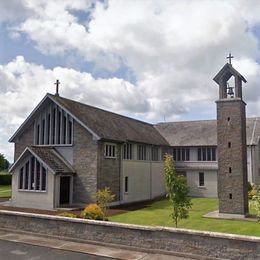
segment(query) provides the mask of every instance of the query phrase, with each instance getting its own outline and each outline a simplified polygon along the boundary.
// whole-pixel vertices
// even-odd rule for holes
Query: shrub
[[[110,189],[111,188],[106,187],[105,188],[97,191],[94,197],[98,206],[100,207],[106,217],[107,208],[108,209],[109,207],[109,203],[110,203],[115,200],[115,196]]]
[[[11,185],[12,175],[10,174],[0,174],[0,185]]]
[[[251,203],[252,207],[255,209],[257,214],[258,220],[260,220],[260,186],[256,186],[255,184],[255,195],[253,195]]]
[[[251,201],[253,198],[257,193],[257,186],[256,185],[252,185],[252,189],[248,191],[248,197]]]
[[[105,216],[101,208],[96,204],[90,204],[81,212],[80,217],[81,217],[85,219],[100,220],[104,220],[105,218]]]
[[[62,212],[64,213],[59,213],[58,216],[66,217],[71,218],[76,218],[77,217],[74,213],[68,212]]]

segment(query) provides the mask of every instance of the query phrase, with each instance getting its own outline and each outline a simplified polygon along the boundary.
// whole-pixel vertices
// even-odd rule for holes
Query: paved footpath
[[[64,240],[21,233],[16,233],[5,230],[0,230],[0,253],[1,257],[6,256],[4,259],[12,260],[21,259],[49,259],[47,260],[56,259],[73,259],[77,260],[84,259],[109,259],[132,260],[189,260],[188,258],[178,257],[171,255],[154,254],[123,249],[112,247],[68,241]],[[47,248],[51,250],[46,250]]]

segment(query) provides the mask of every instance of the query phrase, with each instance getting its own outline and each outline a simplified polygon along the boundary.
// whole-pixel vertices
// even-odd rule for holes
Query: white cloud
[[[18,6],[24,9],[23,21],[15,24],[10,33],[15,37],[22,33],[26,35],[40,52],[51,55],[61,55],[66,56],[68,52],[75,51],[82,60],[93,62],[96,67],[113,72],[122,66],[128,67],[136,78],[136,85],[131,84],[125,79],[112,78],[104,79],[95,79],[88,73],[75,70],[57,67],[50,70],[27,62],[21,57],[12,62],[0,67],[0,79],[2,83],[0,89],[0,99],[7,108],[1,108],[5,117],[11,116],[10,128],[12,131],[31,110],[47,91],[53,92],[53,82],[58,77],[63,83],[61,90],[63,95],[105,108],[155,122],[162,120],[164,116],[169,120],[181,119],[183,115],[199,112],[195,117],[200,118],[205,115],[214,117],[215,111],[214,102],[218,97],[218,89],[212,79],[225,63],[225,58],[230,50],[235,57],[234,67],[244,75],[248,81],[244,88],[244,96],[247,103],[248,115],[260,115],[258,83],[260,79],[259,54],[259,38],[252,33],[254,26],[260,25],[260,5],[258,0],[239,0],[159,1],[118,1],[112,0],[104,4],[98,2],[81,0],[71,1],[22,0]],[[75,11],[81,11],[86,17],[77,17]],[[19,110],[16,103],[18,96],[21,101]]]
[[[0,65],[0,130],[1,134],[0,139],[0,152],[7,154],[8,158],[12,158],[11,146],[6,142],[18,127],[25,119],[44,96],[47,92],[54,93],[55,89],[54,83],[57,78],[61,81],[60,93],[63,96],[80,101],[85,103],[121,113],[134,113],[139,112],[144,113],[149,111],[149,104],[142,93],[138,89],[138,88],[125,80],[116,78],[104,79],[95,79],[89,73],[76,71],[77,70],[58,67],[51,69],[46,69],[42,66],[26,62],[23,56],[19,56],[14,60],[5,65]]]

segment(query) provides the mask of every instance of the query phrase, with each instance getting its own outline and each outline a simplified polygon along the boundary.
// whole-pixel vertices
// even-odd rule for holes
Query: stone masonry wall
[[[121,145],[117,143],[117,147],[116,158],[105,158],[104,154],[104,150],[105,142],[101,141],[99,142],[98,151],[99,149],[98,158],[98,162],[97,187],[98,189],[102,189],[106,187],[108,187],[111,189],[112,193],[116,195],[115,201],[121,200],[120,199],[120,181],[121,151]]]
[[[32,232],[41,235],[64,237],[67,239],[78,239],[83,242],[106,243],[112,244],[117,247],[124,246],[145,250],[149,250],[153,252],[166,251],[169,253],[181,254],[191,258],[196,257],[196,259],[214,259],[249,260],[260,259],[260,238],[256,237],[242,236],[208,232],[169,228],[141,226],[106,222],[77,219],[73,219],[55,216],[39,215],[19,212],[0,211],[0,228],[18,231],[23,231]]]
[[[220,202],[219,205],[219,209],[220,213],[242,214],[246,214],[248,211],[247,188],[247,162],[246,139],[245,103],[239,99],[223,100],[217,101],[217,113],[218,125],[217,129],[218,147],[218,164],[219,168],[218,177],[218,193]]]
[[[14,156],[14,161],[16,161],[25,149],[26,147],[31,146],[33,145],[34,133],[34,127],[33,122],[22,134],[19,138],[15,143]]]
[[[74,150],[73,155],[73,167],[76,172],[74,179],[73,196],[73,203],[82,203],[86,204],[93,201],[93,196],[96,192],[97,188],[97,162],[98,142],[92,138],[92,135],[75,121],[74,120],[73,139],[74,144],[73,147]]]

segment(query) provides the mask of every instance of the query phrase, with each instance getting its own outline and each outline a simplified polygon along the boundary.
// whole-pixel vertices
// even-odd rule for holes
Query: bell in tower
[[[230,53],[229,58],[229,63],[226,63],[217,75],[212,79],[219,85],[219,98],[216,102],[217,106],[217,125],[218,177],[219,214],[231,214],[244,217],[248,214],[247,177],[246,125],[246,104],[243,100],[242,95],[242,82],[246,83],[246,79],[237,71],[233,67],[231,63],[231,58],[233,58]],[[232,77],[234,80],[234,87],[230,86],[229,81]]]

